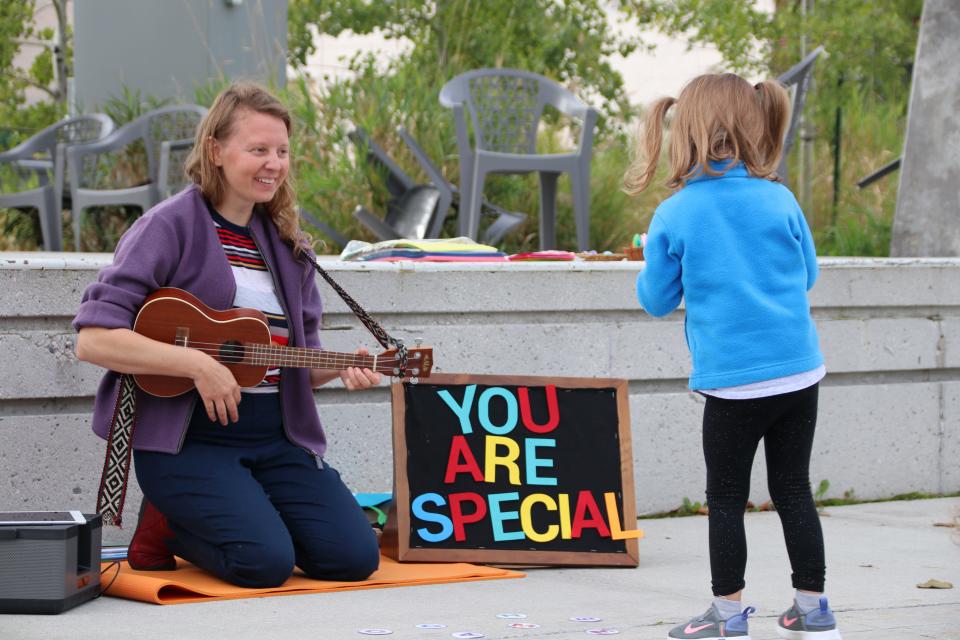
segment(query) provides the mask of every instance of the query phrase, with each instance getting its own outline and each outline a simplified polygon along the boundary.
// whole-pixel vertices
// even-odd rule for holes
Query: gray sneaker
[[[691,640],[722,640],[728,638],[738,638],[742,640],[750,640],[747,618],[756,610],[752,607],[747,607],[739,614],[727,619],[722,617],[715,604],[711,604],[711,606],[704,614],[674,628],[669,633],[667,637]]]
[[[777,630],[779,636],[788,640],[841,640],[841,635],[837,628],[834,613],[830,608],[826,597],[821,597],[819,608],[803,614],[795,601],[792,607],[778,617]]]

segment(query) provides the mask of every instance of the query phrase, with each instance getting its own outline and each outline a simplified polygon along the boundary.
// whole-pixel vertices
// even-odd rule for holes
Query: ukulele
[[[261,310],[242,308],[219,311],[210,308],[190,293],[177,288],[160,288],[147,297],[135,320],[133,332],[167,344],[200,350],[210,355],[230,370],[241,387],[254,387],[263,379],[269,368],[279,367],[313,368],[339,370],[349,367],[366,368],[390,376],[399,376],[401,363],[397,349],[392,349],[377,355],[361,355],[272,344],[267,320]],[[185,393],[194,387],[193,379],[153,374],[133,374],[137,385],[146,392],[159,397],[173,397]],[[413,348],[407,350],[407,366],[403,374],[414,378],[429,376],[433,367],[432,348]]]

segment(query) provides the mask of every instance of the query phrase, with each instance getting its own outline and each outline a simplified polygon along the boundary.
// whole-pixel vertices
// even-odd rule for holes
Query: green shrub
[[[869,100],[859,94],[842,106],[843,120],[841,142],[841,165],[838,203],[834,208],[833,147],[832,139],[825,133],[819,136],[815,144],[815,157],[813,177],[813,202],[807,213],[812,220],[819,255],[848,256],[888,256],[900,173],[890,174],[863,189],[856,187],[857,182],[901,155],[907,116],[895,105]]]

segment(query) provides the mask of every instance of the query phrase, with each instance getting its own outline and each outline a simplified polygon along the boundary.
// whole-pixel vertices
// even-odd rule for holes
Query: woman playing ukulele
[[[378,385],[381,375],[367,368],[347,367],[339,371],[305,368],[272,368],[255,387],[241,389],[230,370],[206,352],[155,341],[131,330],[137,312],[149,294],[162,286],[184,289],[211,308],[251,307],[267,316],[271,342],[294,347],[318,347],[321,303],[311,266],[297,257],[309,250],[305,234],[300,230],[289,170],[290,112],[261,86],[238,82],[220,93],[199,127],[186,171],[193,184],[142,216],[121,239],[113,261],[86,290],[76,319],[78,357],[108,369],[97,393],[93,422],[96,433],[105,438],[118,400],[120,374],[149,374],[189,378],[197,390],[165,399],[137,391],[133,454],[138,481],[145,497],[127,559],[136,570],[174,569],[174,554],[237,586],[263,588],[281,585],[297,566],[313,579],[364,580],[378,567],[379,553],[373,529],[336,471],[323,460],[326,443],[311,390],[339,376],[349,391]]]

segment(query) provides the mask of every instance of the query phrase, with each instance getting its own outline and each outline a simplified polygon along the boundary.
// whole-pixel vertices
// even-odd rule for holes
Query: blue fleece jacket
[[[676,309],[683,297],[686,309],[685,333],[693,364],[689,385],[690,389],[708,389],[752,383],[807,371],[823,364],[806,294],[816,280],[818,270],[812,235],[797,201],[784,185],[750,176],[741,162],[719,177],[703,173],[658,206],[651,222],[644,251],[646,264],[637,281],[637,295],[646,312],[659,317]],[[719,171],[724,165],[714,164]]]

